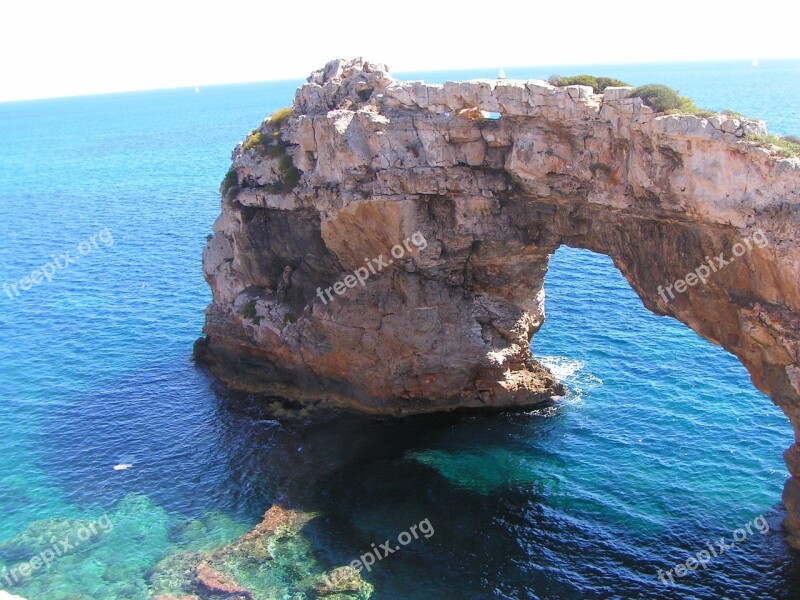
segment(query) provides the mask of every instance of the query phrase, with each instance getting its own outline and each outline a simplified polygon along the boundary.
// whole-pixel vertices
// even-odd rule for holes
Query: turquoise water
[[[779,498],[786,472],[780,456],[793,437],[787,420],[751,383],[737,360],[676,322],[649,314],[607,257],[563,247],[554,255],[547,281],[547,321],[532,348],[567,384],[570,394],[547,407],[525,413],[375,421],[353,418],[278,423],[262,416],[253,400],[227,394],[190,361],[191,345],[199,334],[210,295],[200,272],[200,253],[219,209],[218,186],[236,142],[276,108],[289,104],[298,81],[257,84],[0,104],[0,283],[14,284],[65,250],[78,257],[78,245],[95,235],[96,247],[43,282],[19,293],[0,291],[0,564],[10,568],[105,514],[114,525],[11,587],[0,577],[0,587],[34,600],[149,598],[159,583],[151,568],[178,552],[213,549],[247,531],[274,502],[315,514],[298,542],[274,566],[286,593],[265,585],[260,598],[292,597],[296,564],[321,571],[348,562],[427,517],[436,531],[379,562],[364,578],[375,586],[374,598],[791,598],[800,581],[800,566],[781,540]],[[793,99],[800,86],[800,62],[763,62],[758,69],[737,63],[506,69],[508,77],[543,77],[590,71],[641,84],[656,81],[671,84],[707,108],[728,108],[767,119],[774,133],[800,133],[800,108]],[[754,535],[669,588],[655,577],[762,514],[776,531]],[[403,76],[434,81],[496,74],[476,71]]]

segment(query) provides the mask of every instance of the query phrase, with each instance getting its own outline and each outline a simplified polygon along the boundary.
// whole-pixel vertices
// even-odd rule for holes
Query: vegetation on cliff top
[[[280,126],[281,125],[288,121],[288,119],[292,116],[294,111],[293,107],[286,107],[279,109],[272,114],[267,122],[270,125]]]
[[[658,112],[664,112],[678,114],[692,114],[701,117],[710,117],[718,114],[713,111],[702,109],[695,104],[690,98],[680,95],[679,91],[662,84],[648,84],[636,88],[631,92],[631,96],[641,98],[645,104]]]
[[[281,137],[279,129],[293,114],[293,107],[287,107],[275,111],[262,127],[255,130],[247,137],[242,147],[243,151],[254,150],[265,154],[271,158],[279,159],[278,168],[280,175],[279,181],[262,186],[264,190],[271,194],[285,193],[292,190],[300,180],[301,172],[295,167],[291,156],[286,153],[287,145]]]
[[[747,118],[740,113],[727,109],[719,112],[711,111],[700,108],[690,98],[680,95],[679,91],[662,84],[649,84],[632,89],[631,96],[641,98],[645,105],[649,106],[656,111],[671,114],[689,114],[705,118],[711,117],[719,114],[733,118],[742,119]],[[745,138],[766,147],[771,147],[779,156],[790,157],[800,157],[800,136],[781,136],[769,134],[759,135],[748,134]]]
[[[553,74],[548,80],[550,84],[558,87],[562,87],[570,85],[584,85],[591,86],[596,93],[602,92],[607,87],[628,87],[630,84],[614,78],[606,77],[598,77],[587,74],[576,75],[576,76],[563,77],[557,74]]]
[[[277,158],[283,155],[285,151],[285,145],[280,136],[279,128],[290,119],[294,111],[293,107],[286,107],[277,110],[265,121],[266,131],[261,128],[255,129],[246,139],[243,146],[243,150],[257,149],[261,149],[273,158]]]
[[[718,113],[700,108],[689,98],[680,95],[679,91],[662,84],[649,84],[632,89],[631,97],[640,97],[646,105],[658,112],[677,114],[690,114],[702,117],[709,117]],[[614,78],[606,77],[599,77],[587,74],[575,75],[577,76],[564,77],[557,75],[552,75],[548,80],[549,84],[561,87],[569,85],[587,85],[592,87],[596,93],[602,92],[608,87],[631,87],[630,84]]]
[[[769,147],[777,147],[777,154],[784,157],[796,157],[800,158],[800,137],[796,136],[780,136],[772,134],[765,134],[763,135],[746,135],[744,138],[755,142],[762,146]]]

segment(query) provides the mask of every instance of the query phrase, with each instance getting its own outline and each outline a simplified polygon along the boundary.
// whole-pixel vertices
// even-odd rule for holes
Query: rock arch
[[[278,394],[313,404],[333,404],[376,413],[406,414],[466,407],[504,407],[533,404],[559,391],[559,383],[529,355],[529,342],[544,320],[543,280],[551,253],[563,243],[609,255],[650,311],[675,318],[736,355],[749,370],[754,384],[783,409],[800,437],[800,160],[784,158],[746,138],[766,131],[762,122],[730,117],[656,114],[625,88],[607,88],[601,96],[584,86],[556,88],[542,81],[477,81],[431,85],[393,80],[383,65],[358,60],[330,62],[297,91],[292,114],[267,121],[234,151],[232,169],[223,187],[223,208],[203,257],[204,272],[214,294],[197,352],[232,387]],[[784,455],[791,474],[784,492],[791,542],[800,545],[800,450],[795,443]]]

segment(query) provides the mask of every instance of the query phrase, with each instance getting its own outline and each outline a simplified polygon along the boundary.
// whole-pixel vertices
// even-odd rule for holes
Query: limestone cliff
[[[357,60],[331,62],[298,90],[292,111],[267,121],[233,152],[233,166],[223,186],[223,207],[203,257],[204,272],[214,294],[198,352],[228,384],[314,402],[338,404],[380,413],[413,413],[464,407],[496,407],[532,404],[560,391],[559,383],[529,355],[529,342],[544,320],[543,280],[550,255],[562,244],[609,254],[650,311],[674,317],[736,355],[748,369],[754,383],[784,410],[800,433],[800,261],[799,230],[800,162],[747,139],[766,130],[761,122],[721,115],[709,118],[655,113],[626,88],[609,88],[599,95],[587,86],[554,87],[542,81],[474,81],[437,85],[395,81],[382,65]],[[800,530],[800,484],[789,480],[785,495],[791,531]],[[800,478],[800,451],[795,444],[785,454],[790,471]]]

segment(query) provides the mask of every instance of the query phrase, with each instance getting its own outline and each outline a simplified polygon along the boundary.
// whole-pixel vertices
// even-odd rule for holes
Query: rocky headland
[[[237,146],[222,188],[222,210],[203,256],[203,271],[214,295],[195,354],[231,387],[289,398],[305,406],[334,406],[394,415],[472,408],[505,408],[531,405],[563,392],[558,381],[530,355],[530,340],[544,322],[544,279],[550,255],[562,244],[609,255],[649,310],[673,317],[740,358],[755,385],[782,408],[800,435],[800,259],[799,232],[800,161],[763,142],[765,123],[734,115],[659,114],[627,87],[607,87],[601,95],[583,84],[557,87],[543,81],[481,80],[433,85],[395,80],[383,65],[359,60],[330,62],[297,91],[293,107],[275,114]],[[800,448],[794,443],[784,455],[791,474],[784,491],[789,541],[800,548]]]

